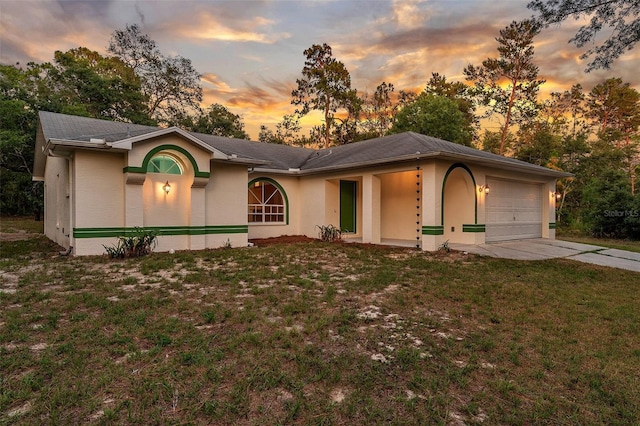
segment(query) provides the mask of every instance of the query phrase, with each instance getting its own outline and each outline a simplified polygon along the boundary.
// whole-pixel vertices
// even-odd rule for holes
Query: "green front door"
[[[357,185],[357,181],[340,181],[340,227],[343,233],[356,233],[356,207]]]

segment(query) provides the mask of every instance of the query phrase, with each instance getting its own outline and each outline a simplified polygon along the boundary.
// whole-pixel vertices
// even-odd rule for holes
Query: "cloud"
[[[255,17],[250,19],[229,21],[236,27],[232,27],[223,22],[219,17],[207,12],[202,12],[198,14],[194,24],[193,19],[184,22],[184,24],[178,24],[174,21],[165,26],[165,30],[169,31],[182,37],[193,39],[226,41],[239,42],[251,42],[271,44],[283,39],[291,37],[290,33],[271,33],[267,31],[256,31],[256,28],[264,27],[268,27],[274,22],[262,17]]]

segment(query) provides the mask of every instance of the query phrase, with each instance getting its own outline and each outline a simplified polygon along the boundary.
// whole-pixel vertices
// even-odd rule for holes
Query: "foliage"
[[[142,228],[135,228],[135,230],[127,233],[126,235],[118,237],[118,242],[113,246],[104,246],[108,256],[112,258],[120,258],[141,257],[150,254],[157,244],[157,231],[151,230],[146,230]]]
[[[511,124],[520,124],[535,116],[537,109],[537,95],[540,87],[545,81],[538,79],[538,68],[533,61],[534,52],[533,41],[535,37],[539,32],[539,27],[531,19],[518,22],[514,21],[504,29],[500,31],[500,35],[497,39],[499,58],[489,58],[483,61],[481,66],[468,65],[464,70],[465,78],[474,84],[471,93],[480,105],[487,108],[486,117],[497,115],[503,118],[503,122],[501,126],[501,142],[499,152],[500,156],[505,153],[505,145]],[[509,83],[507,87],[503,84],[505,80]]]
[[[454,101],[457,105],[464,118],[465,126],[464,131],[469,134],[471,139],[475,139],[478,135],[476,130],[479,125],[479,120],[476,114],[476,107],[468,86],[461,82],[455,81],[448,81],[446,76],[433,72],[431,77],[425,86],[423,93],[436,95],[445,97]]]
[[[202,88],[200,84],[200,75],[193,66],[191,60],[180,56],[170,57],[164,56],[156,46],[155,42],[147,35],[142,33],[138,25],[127,25],[125,29],[114,31],[109,43],[108,52],[113,54],[131,67],[140,80],[142,90],[147,100],[147,115],[160,123],[167,123],[185,115],[189,109],[198,109],[202,98]]]
[[[350,75],[344,64],[333,57],[331,47],[327,44],[320,45],[314,44],[303,52],[306,58],[302,73],[302,77],[296,80],[297,88],[292,91],[292,104],[299,108],[295,112],[301,116],[307,115],[311,110],[318,110],[322,112],[324,119],[324,125],[322,139],[324,147],[329,147],[332,141],[331,136],[337,121],[336,112],[340,109],[346,110],[349,115],[355,114],[359,111],[360,103],[356,90],[351,88],[351,80]]]
[[[242,139],[250,139],[244,129],[244,124],[241,117],[228,110],[225,106],[218,104],[212,104],[205,110],[198,109],[195,115],[186,114],[179,118],[175,123],[170,124],[177,125],[187,130],[199,133]]]
[[[590,45],[595,45],[589,48],[581,55],[580,59],[586,59],[593,56],[593,60],[587,65],[586,71],[602,68],[608,69],[616,58],[633,49],[640,38],[640,3],[635,0],[597,1],[591,0],[533,0],[527,6],[539,13],[538,20],[547,27],[553,24],[558,24],[570,17],[576,20],[590,18],[587,24],[582,25],[570,41],[580,48]],[[603,43],[596,44],[598,34],[608,27],[608,37]]]
[[[394,84],[383,82],[376,87],[376,89],[372,96],[365,96],[362,102],[362,113],[364,120],[361,121],[360,126],[365,134],[370,137],[381,137],[385,135],[391,127],[395,120],[395,116],[398,110],[398,104],[394,104],[393,97],[395,89]]]
[[[584,206],[584,221],[593,236],[611,238],[625,238],[630,236],[627,218],[632,209],[633,197],[630,192],[623,173],[607,168],[601,175],[591,178],[585,186],[582,192],[582,202]]]
[[[412,103],[406,106],[397,114],[395,122],[389,133],[398,133],[411,131],[469,146],[472,140],[472,136],[469,132],[469,124],[459,109],[456,102],[446,97],[423,93]]]
[[[327,242],[333,242],[341,239],[342,235],[341,229],[331,224],[327,225],[315,225],[319,230],[319,237],[322,241]]]
[[[293,145],[301,145],[301,139],[298,135],[301,129],[299,116],[295,114],[289,114],[284,116],[282,120],[276,126],[276,131],[274,132],[267,128],[267,126],[263,125],[261,127],[258,140],[263,143],[269,143]]]

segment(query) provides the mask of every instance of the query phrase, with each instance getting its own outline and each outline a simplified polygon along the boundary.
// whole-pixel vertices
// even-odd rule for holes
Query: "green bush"
[[[109,257],[114,258],[141,257],[150,254],[157,244],[157,231],[147,230],[140,228],[135,228],[135,230],[123,236],[119,236],[117,244],[114,246],[103,246],[105,249]]]
[[[329,225],[316,225],[317,228],[319,228],[319,238],[323,241],[328,242],[332,242],[341,239],[342,231],[338,228],[331,224]]]

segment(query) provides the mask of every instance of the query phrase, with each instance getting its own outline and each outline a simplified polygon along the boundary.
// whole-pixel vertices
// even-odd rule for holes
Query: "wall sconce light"
[[[482,193],[489,194],[490,190],[490,189],[489,185],[485,184],[483,184],[483,185],[479,187],[479,192]]]
[[[562,197],[562,193],[558,191],[552,193],[552,197],[553,195],[556,201],[560,201]]]
[[[166,194],[170,194],[169,193],[171,189],[171,186],[168,181],[162,186],[162,188]]]

